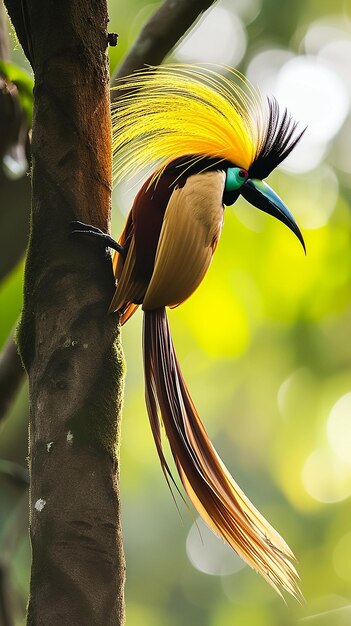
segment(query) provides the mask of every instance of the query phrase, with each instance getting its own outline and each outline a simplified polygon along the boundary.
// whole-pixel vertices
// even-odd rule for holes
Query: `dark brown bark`
[[[113,77],[113,82],[120,78],[130,74],[136,70],[140,69],[146,65],[159,65],[170,51],[184,35],[202,13],[212,5],[215,0],[165,0],[161,6],[156,10],[144,26],[132,48],[120,65]]]
[[[124,623],[123,589],[125,568],[121,537],[118,474],[119,425],[123,375],[123,365],[117,316],[106,315],[114,284],[110,256],[95,242],[81,242],[70,237],[70,221],[77,219],[94,224],[107,231],[109,227],[111,183],[111,141],[108,70],[106,53],[107,31],[107,10],[105,0],[45,0],[27,0],[21,13],[22,0],[6,0],[7,7],[25,51],[29,50],[35,76],[34,114],[32,144],[32,228],[26,268],[24,306],[19,332],[20,352],[29,376],[30,396],[30,529],[33,556],[28,621],[29,625],[117,626]]]

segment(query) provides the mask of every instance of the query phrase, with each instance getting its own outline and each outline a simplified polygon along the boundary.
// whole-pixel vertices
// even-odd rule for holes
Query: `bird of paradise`
[[[119,180],[130,177],[150,165],[152,172],[137,194],[118,242],[95,227],[76,222],[75,232],[97,238],[116,251],[113,260],[116,287],[109,312],[118,312],[123,325],[141,305],[144,312],[143,341],[146,403],[151,427],[162,469],[170,487],[175,482],[162,448],[161,425],[162,421],[180,479],[189,498],[203,520],[280,593],[282,589],[300,599],[297,573],[292,563],[294,556],[287,544],[258,511],[236,483],[216,452],[193,403],[174,350],[165,307],[176,307],[190,296],[199,285],[207,272],[221,233],[225,206],[233,204],[240,195],[257,208],[276,217],[293,231],[304,247],[302,235],[293,217],[283,202],[263,180],[289,155],[303,134],[286,110],[281,111],[274,98],[265,102],[238,73],[227,68],[224,76],[217,69],[180,65],[142,70],[127,78],[117,87],[118,97],[112,111],[115,176]]]

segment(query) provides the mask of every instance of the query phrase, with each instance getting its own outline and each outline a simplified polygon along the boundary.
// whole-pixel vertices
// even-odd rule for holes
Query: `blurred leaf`
[[[19,485],[27,487],[29,484],[29,474],[27,469],[23,467],[16,463],[6,460],[0,459],[0,474],[7,477],[12,480]]]
[[[31,75],[28,74],[24,69],[19,66],[0,60],[0,72],[8,81],[13,83],[17,86],[18,90],[20,103],[22,108],[26,114],[29,128],[32,126],[33,102],[33,93],[34,81]]]

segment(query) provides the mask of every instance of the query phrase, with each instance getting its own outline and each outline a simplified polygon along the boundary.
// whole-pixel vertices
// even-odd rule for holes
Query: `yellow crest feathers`
[[[172,160],[188,155],[199,158],[212,157],[228,161],[246,169],[252,164],[259,149],[264,117],[264,107],[259,97],[238,72],[229,68],[220,68],[231,74],[231,80],[210,66],[168,65],[157,68],[148,68],[123,79],[117,87],[118,97],[112,107],[114,165],[114,179],[121,179],[132,176],[149,165],[162,171]]]

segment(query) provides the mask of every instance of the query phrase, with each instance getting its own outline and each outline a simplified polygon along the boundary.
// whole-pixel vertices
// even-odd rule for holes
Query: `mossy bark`
[[[6,4],[21,43],[33,66],[35,78],[32,148],[32,200],[31,233],[25,276],[24,308],[18,334],[20,352],[29,377],[31,407],[30,412],[29,458],[31,478],[30,503],[30,531],[33,555],[28,620],[29,625],[117,626],[124,623],[123,587],[125,566],[121,539],[118,470],[119,425],[123,382],[123,361],[117,317],[106,313],[114,287],[110,256],[93,241],[79,241],[70,235],[70,222],[75,219],[91,223],[105,230],[109,229],[111,185],[111,139],[107,53],[107,9],[105,0],[26,0],[7,0]]]

